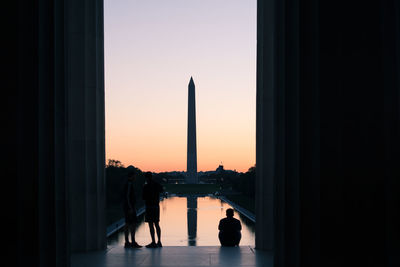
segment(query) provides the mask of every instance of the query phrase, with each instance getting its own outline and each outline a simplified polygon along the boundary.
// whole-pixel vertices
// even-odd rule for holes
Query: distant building
[[[223,165],[219,165],[217,169],[216,168],[216,173],[219,173],[224,172],[224,168]]]

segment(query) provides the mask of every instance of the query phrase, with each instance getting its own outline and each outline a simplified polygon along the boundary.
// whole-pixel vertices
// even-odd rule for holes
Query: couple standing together
[[[151,171],[145,173],[146,184],[143,186],[142,197],[145,202],[145,222],[148,222],[152,242],[145,247],[152,248],[162,247],[161,240],[161,229],[159,225],[159,217],[160,213],[159,204],[160,195],[163,191],[162,186],[153,180]],[[128,181],[124,188],[124,204],[123,206],[125,218],[125,248],[140,248],[143,247],[135,241],[135,233],[137,220],[136,207],[135,209],[136,199],[133,183],[137,174],[133,171],[128,173]],[[158,238],[157,244],[155,241],[155,230]],[[129,242],[129,233],[131,236],[131,242]]]

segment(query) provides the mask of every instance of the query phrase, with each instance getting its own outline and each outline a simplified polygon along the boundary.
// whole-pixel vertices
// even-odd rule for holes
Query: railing
[[[235,209],[243,215],[249,219],[253,222],[257,221],[256,220],[256,216],[253,213],[242,207],[231,201],[223,196],[219,196],[219,199],[223,200],[223,201],[228,203],[229,204]]]
[[[111,225],[107,226],[107,237],[111,236],[111,235],[119,230],[123,227],[124,227],[125,223],[125,218],[122,218],[116,222],[112,223]],[[145,212],[145,207],[141,207],[137,212],[137,216],[139,216]]]

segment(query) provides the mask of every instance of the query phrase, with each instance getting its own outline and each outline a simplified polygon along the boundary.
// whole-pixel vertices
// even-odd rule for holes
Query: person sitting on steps
[[[239,246],[239,244],[241,237],[241,229],[242,229],[240,221],[235,218],[233,218],[234,214],[234,210],[230,208],[226,210],[226,215],[227,217],[220,220],[218,228],[220,230],[219,235],[219,239],[222,246]]]

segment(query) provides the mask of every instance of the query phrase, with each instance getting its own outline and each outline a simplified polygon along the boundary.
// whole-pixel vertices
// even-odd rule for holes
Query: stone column
[[[383,12],[382,15],[383,19],[382,34],[383,34],[384,68],[383,72],[384,76],[385,84],[384,88],[385,92],[384,102],[385,126],[385,155],[384,159],[386,163],[384,177],[385,175],[385,209],[385,261],[387,266],[400,266],[400,260],[397,255],[400,248],[400,233],[398,225],[400,225],[400,214],[399,210],[400,196],[400,166],[399,168],[400,156],[399,150],[400,148],[400,1],[382,1]]]
[[[14,258],[17,266],[70,266],[70,251],[84,251],[104,248],[106,244],[104,201],[104,99],[103,26],[103,4],[102,0],[68,1],[39,0],[39,1],[18,1],[15,5],[16,15],[9,25],[15,25],[17,35],[16,44],[12,47],[17,49],[14,59],[18,64],[14,75],[10,75],[8,103],[6,113],[10,121],[10,134],[5,152],[10,158],[12,163],[8,165],[8,180],[13,182],[6,188],[15,189],[15,204],[12,209],[16,214],[12,228],[16,226],[15,249],[18,256]]]
[[[74,0],[66,2],[66,18],[68,22],[66,27],[67,43],[68,50],[66,55],[67,65],[68,132],[68,149],[67,153],[70,205],[71,251],[86,251],[106,248],[105,201],[105,140],[104,117],[104,71],[103,0]]]
[[[274,31],[275,23],[274,1],[259,1],[257,9],[257,73],[256,126],[256,227],[256,248],[271,250],[273,249],[274,235],[274,172],[275,160],[274,156],[275,152],[275,124],[274,119],[275,99],[274,89],[276,81],[274,69],[275,37],[271,33]]]
[[[13,229],[13,242],[2,241],[6,244],[16,244],[11,254],[7,254],[13,266],[49,266],[64,267],[70,264],[68,192],[66,169],[66,156],[67,144],[66,140],[67,120],[65,74],[66,70],[65,55],[65,39],[64,30],[65,22],[63,1],[40,0],[42,1],[16,1],[16,16],[10,16],[13,20],[8,23],[9,27],[15,27],[16,43],[8,52],[17,50],[12,59],[17,62],[17,68],[11,68],[13,74],[7,76],[8,93],[6,117],[10,120],[10,130],[3,153],[9,157],[7,181],[13,181],[10,186],[3,185],[8,194],[12,192],[11,201],[4,203],[13,208],[12,212],[3,211],[13,224],[3,229]]]
[[[274,266],[395,266],[399,264],[395,252],[399,245],[399,231],[394,227],[399,223],[398,203],[400,160],[400,132],[399,23],[400,5],[393,0],[358,3],[337,0],[334,4],[322,1],[270,0],[258,2],[257,71],[256,204],[256,248],[274,250]]]

